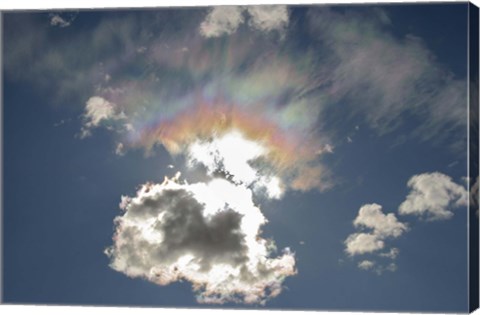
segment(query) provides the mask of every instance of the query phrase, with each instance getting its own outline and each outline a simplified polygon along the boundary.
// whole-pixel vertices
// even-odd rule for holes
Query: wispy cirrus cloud
[[[412,115],[422,120],[422,124],[416,127],[408,136],[423,141],[440,142],[451,136],[452,148],[463,148],[466,144],[465,130],[467,122],[466,92],[467,86],[465,78],[458,78],[441,65],[422,39],[410,34],[401,37],[395,36],[390,32],[391,22],[383,9],[364,14],[360,14],[352,10],[346,10],[342,13],[332,10],[320,8],[309,11],[309,22],[312,36],[317,36],[324,45],[322,51],[329,62],[325,71],[329,73],[328,86],[330,97],[349,104],[348,109],[352,116],[359,115],[373,129],[382,134],[391,132],[406,123],[402,117]]]
[[[308,9],[307,46],[301,52],[292,41],[261,36],[262,32],[297,27],[290,20],[289,8],[284,6],[232,6],[207,9],[148,13],[141,17],[132,13],[122,18],[107,18],[92,26],[91,37],[81,33],[58,40],[62,50],[54,49],[45,45],[51,35],[44,29],[36,28],[34,37],[25,36],[25,41],[8,43],[11,48],[5,56],[8,73],[14,76],[37,80],[42,77],[37,87],[53,85],[57,87],[53,93],[61,100],[76,98],[78,104],[86,104],[85,94],[97,96],[118,106],[128,117],[128,124],[139,127],[136,132],[114,141],[125,143],[125,150],[139,146],[138,137],[149,140],[143,145],[149,150],[155,141],[162,146],[171,140],[145,135],[146,126],[162,126],[162,120],[171,120],[194,108],[205,110],[204,104],[223,103],[223,108],[212,106],[208,109],[217,113],[218,120],[233,121],[230,106],[247,112],[255,107],[256,114],[281,127],[282,131],[307,139],[304,147],[310,146],[313,152],[318,152],[335,141],[342,131],[336,129],[334,121],[328,118],[330,113],[340,111],[360,118],[380,134],[393,131],[402,124],[402,115],[408,113],[422,121],[408,136],[423,140],[451,135],[452,144],[461,138],[466,115],[461,106],[464,84],[441,66],[421,39],[410,35],[401,37],[391,35],[387,14],[365,14],[347,10],[343,13],[323,8]],[[330,170],[318,162],[323,157],[309,158],[289,177],[296,189],[307,190],[313,187],[324,189],[331,186],[326,178]],[[223,39],[205,39],[200,33],[192,31],[218,19],[227,27],[228,32],[212,31],[226,35]],[[163,31],[159,21],[165,21],[166,26],[172,17],[185,23],[171,32]],[[20,64],[31,64],[30,68],[23,72],[13,71]],[[27,52],[45,50],[40,59]],[[439,128],[448,128],[451,132],[436,132]],[[248,22],[250,26],[242,30],[238,27]],[[21,36],[22,27],[18,27],[17,35]]]
[[[323,137],[334,136],[343,131],[335,130],[334,123],[318,115],[338,111],[349,112],[350,118],[359,117],[380,134],[392,132],[406,122],[401,120],[404,115],[412,115],[422,122],[406,136],[420,140],[445,141],[460,149],[466,120],[466,82],[464,78],[458,78],[440,64],[424,42],[414,35],[394,36],[391,31],[392,24],[386,11],[374,10],[370,13],[363,13],[353,10],[338,11],[320,7],[307,10],[308,31],[305,35],[307,46],[300,52],[292,40],[279,41],[254,34],[297,27],[290,20],[289,8],[285,6],[224,6],[203,10],[198,9],[147,13],[142,16],[131,14],[121,18],[113,17],[92,25],[87,37],[85,33],[69,34],[68,38],[56,37],[58,50],[48,46],[51,35],[46,28],[28,27],[39,22],[32,19],[6,19],[10,30],[16,29],[12,37],[6,34],[6,43],[10,48],[4,57],[8,76],[37,81],[36,88],[57,89],[49,91],[60,100],[76,98],[78,104],[85,104],[84,94],[100,96],[122,107],[126,113],[136,111],[133,104],[142,103],[148,111],[157,111],[154,98],[171,103],[177,89],[205,89],[212,96],[225,93],[232,95],[236,101],[248,103],[270,93],[269,103],[275,98],[292,103],[277,113],[284,125],[299,120],[313,120]],[[225,34],[226,47],[216,42],[213,36],[209,42],[198,32],[191,31],[212,24],[211,34]],[[174,18],[183,23],[173,31],[162,31],[161,20],[167,22]],[[31,65],[24,71],[13,71],[23,64]],[[124,89],[121,96],[110,91]],[[33,51],[44,51],[41,56],[34,56]],[[268,88],[258,89],[260,80]],[[251,25],[243,30],[238,28],[245,23]],[[288,80],[280,81],[288,72]],[[21,43],[12,39],[23,37]],[[134,81],[131,73],[139,74]],[[277,115],[272,109],[268,114]]]

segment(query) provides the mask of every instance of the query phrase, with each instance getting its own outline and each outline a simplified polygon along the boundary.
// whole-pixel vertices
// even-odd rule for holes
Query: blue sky
[[[459,312],[467,310],[467,134],[467,4],[439,4],[429,5],[337,6],[249,8],[245,7],[117,11],[13,12],[4,14],[4,125],[3,300],[8,303],[263,308],[334,310]],[[226,206],[207,216],[210,194]],[[161,241],[141,230],[153,218]],[[206,275],[216,271],[231,274],[228,281]],[[274,240],[277,250],[273,251],[266,240]],[[184,264],[180,261],[185,255],[194,257]],[[235,272],[248,268],[248,277]]]

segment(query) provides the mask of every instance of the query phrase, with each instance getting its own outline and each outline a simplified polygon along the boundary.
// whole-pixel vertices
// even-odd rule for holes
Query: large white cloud
[[[134,198],[122,197],[121,207],[125,212],[115,219],[116,227],[113,245],[105,251],[111,259],[110,267],[131,277],[141,277],[160,285],[165,285],[177,281],[185,280],[190,281],[200,303],[222,303],[230,301],[248,303],[264,303],[268,298],[276,296],[281,292],[283,279],[296,273],[294,256],[287,247],[279,257],[272,257],[275,247],[273,241],[260,237],[260,227],[267,222],[259,208],[252,202],[252,193],[247,187],[236,185],[224,179],[214,179],[207,183],[186,184],[178,182],[178,176],[172,180],[167,179],[161,184],[147,183],[140,188]]]
[[[464,187],[452,181],[450,177],[441,173],[435,172],[433,173],[424,173],[411,177],[407,185],[411,190],[406,199],[400,206],[398,210],[399,214],[404,215],[414,215],[423,217],[429,220],[441,220],[450,219],[453,215],[453,209],[468,205],[468,193]]]

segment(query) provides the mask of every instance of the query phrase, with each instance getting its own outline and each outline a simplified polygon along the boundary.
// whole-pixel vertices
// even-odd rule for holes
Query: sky
[[[478,187],[478,178],[467,178],[467,3],[430,5],[270,6],[30,12],[3,13],[3,170],[3,299],[5,303],[339,310],[465,312],[468,308],[467,230],[469,187]]]

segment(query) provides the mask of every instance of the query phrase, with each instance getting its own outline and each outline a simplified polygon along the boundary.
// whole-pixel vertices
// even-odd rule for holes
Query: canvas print
[[[478,306],[478,8],[466,1],[457,3],[264,5],[117,9],[2,11],[2,302],[8,304],[135,306],[160,307],[466,313]]]

